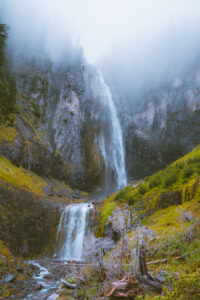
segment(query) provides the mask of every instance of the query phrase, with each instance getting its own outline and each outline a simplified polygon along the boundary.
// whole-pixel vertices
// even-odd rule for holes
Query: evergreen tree
[[[8,63],[6,57],[5,48],[6,50],[6,42],[8,35],[8,29],[7,25],[3,24],[0,24],[0,123],[4,122],[8,123],[12,123],[14,119],[14,115],[16,103],[16,86],[15,79],[10,73],[8,70]]]

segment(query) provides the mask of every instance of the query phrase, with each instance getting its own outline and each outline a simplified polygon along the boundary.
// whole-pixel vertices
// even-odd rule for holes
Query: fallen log
[[[169,260],[166,258],[164,259],[158,260],[150,262],[145,263],[148,265],[153,264],[157,264],[166,262]]]
[[[183,255],[172,258],[165,258],[163,259],[150,262],[145,263],[148,265],[153,264],[155,264],[164,263],[169,261],[170,259],[175,260],[179,260],[191,255],[192,254],[196,252],[200,251],[200,249],[195,249],[197,250],[194,250],[188,253],[184,254]]]
[[[159,293],[163,292],[162,291],[162,286],[160,282],[155,280],[154,278],[150,279],[150,277],[142,277],[141,282],[148,286],[150,289],[155,290]]]
[[[107,297],[112,297],[112,299],[118,299],[116,298],[127,299],[134,299],[135,296],[141,294],[142,290],[143,290],[142,287],[137,279],[132,275],[127,275],[120,280],[113,282],[105,289],[104,295]]]
[[[61,283],[67,287],[71,289],[76,289],[77,285],[75,284],[68,283],[65,279],[61,279]]]
[[[145,245],[143,241],[141,241],[140,246],[141,247],[136,248],[136,262],[135,275],[128,275],[124,277],[120,280],[113,282],[109,285],[105,291],[104,295],[107,297],[111,297],[111,299],[134,299],[135,296],[140,295],[143,291],[144,293],[143,287],[155,290],[160,293],[162,292],[162,284],[155,278],[148,274],[147,266],[145,256]]]

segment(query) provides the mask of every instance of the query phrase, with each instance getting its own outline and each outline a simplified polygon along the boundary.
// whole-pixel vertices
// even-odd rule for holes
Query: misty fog
[[[50,56],[53,61],[60,61],[70,59],[80,46],[82,48],[88,62],[96,65],[103,70],[105,76],[111,85],[119,86],[123,95],[130,93],[137,94],[141,89],[147,90],[172,79],[177,76],[183,75],[185,70],[193,64],[198,57],[200,44],[200,2],[196,0],[189,1],[185,0],[153,0],[149,1],[123,0],[76,0],[72,1],[66,0],[0,0],[0,20],[10,26],[9,37],[9,44],[12,48],[14,53],[22,53],[35,56],[39,55]]]

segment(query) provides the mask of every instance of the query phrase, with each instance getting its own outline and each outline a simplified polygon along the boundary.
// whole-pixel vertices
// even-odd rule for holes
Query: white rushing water
[[[101,73],[99,72],[95,82],[95,89],[99,98],[100,103],[105,109],[106,114],[105,121],[105,126],[100,127],[100,131],[96,137],[96,143],[98,143],[105,165],[105,191],[110,192],[124,187],[127,183],[125,164],[125,157],[121,126],[118,117],[117,112],[110,89],[105,82]],[[61,216],[57,236],[57,249],[55,256],[60,259],[81,261],[82,257],[82,254],[84,239],[88,225],[89,213],[92,208],[92,205],[87,203],[79,203],[77,204],[72,204],[66,207]]]
[[[103,157],[105,162],[106,172],[106,181],[109,182],[111,178],[107,178],[113,176],[112,173],[114,173],[114,178],[116,182],[115,189],[119,189],[127,185],[127,180],[125,164],[125,157],[123,141],[121,125],[120,124],[116,109],[111,92],[108,86],[105,82],[101,72],[99,72],[99,78],[98,87],[100,96],[100,100],[103,104],[107,108],[109,112],[110,120],[111,132],[108,139],[106,135],[107,133],[102,130],[99,139],[99,143],[101,151]],[[109,173],[109,168],[113,171]]]
[[[78,203],[76,204],[72,204],[66,207],[63,212],[60,219],[57,236],[57,244],[58,244],[55,256],[60,259],[81,261],[82,257],[82,252],[84,239],[86,232],[88,224],[88,218],[90,210],[94,207],[88,203]]]

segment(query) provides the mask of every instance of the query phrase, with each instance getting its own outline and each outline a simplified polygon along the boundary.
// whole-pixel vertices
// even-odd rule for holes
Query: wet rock
[[[116,206],[116,208],[115,208],[105,224],[104,229],[104,237],[107,237],[113,239],[113,241],[117,242],[120,238],[122,234],[122,230],[120,229],[127,228],[131,228],[132,224],[133,217],[136,218],[133,215],[133,212],[131,212],[128,206],[127,206],[122,209],[120,207]]]
[[[55,195],[59,197],[62,197],[62,195],[60,191],[58,190],[54,192]]]
[[[189,222],[195,219],[194,218],[190,213],[191,212],[182,212],[181,215],[186,222]]]
[[[24,270],[22,266],[21,265],[17,265],[16,268],[17,272],[22,273],[23,273]]]
[[[54,300],[58,299],[59,295],[55,293],[54,293],[48,297],[47,300]]]
[[[14,275],[12,274],[7,274],[4,278],[4,282],[7,283],[13,282],[15,279]]]
[[[75,190],[73,195],[72,196],[73,199],[80,199],[80,192],[77,190]]]
[[[51,196],[51,187],[47,186],[43,186],[45,187],[42,187],[43,191],[45,192],[47,196]]]
[[[41,284],[37,283],[34,287],[34,290],[38,291],[43,289],[45,287]]]
[[[7,266],[7,264],[8,264],[6,259],[5,256],[2,255],[0,258],[1,263],[5,266]]]
[[[163,283],[167,280],[166,279],[165,277],[161,275],[157,275],[156,278],[159,282]]]

